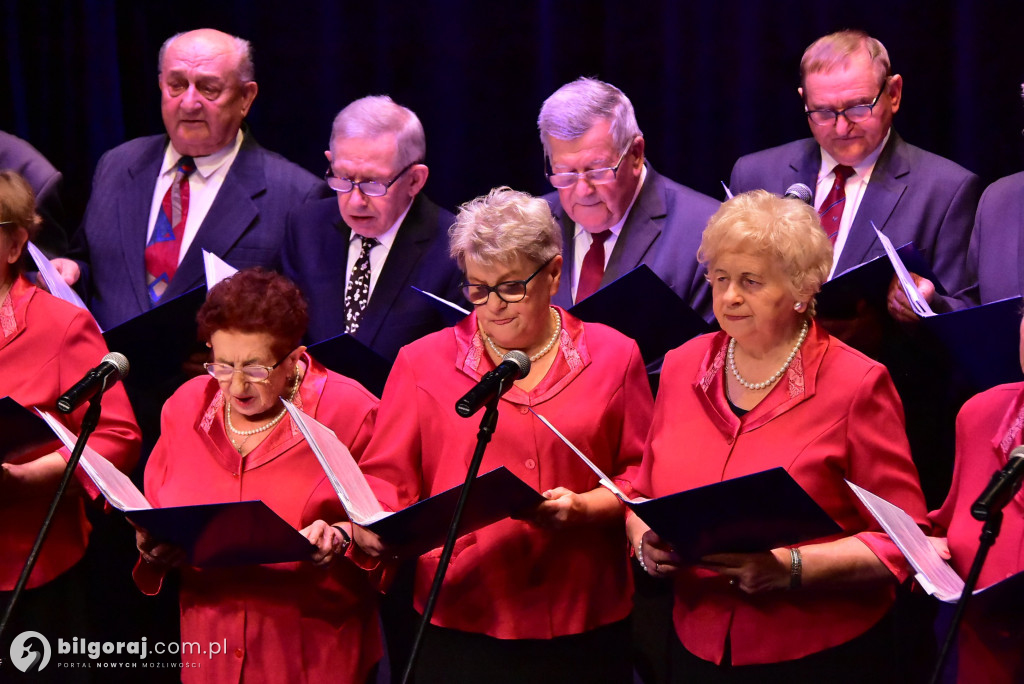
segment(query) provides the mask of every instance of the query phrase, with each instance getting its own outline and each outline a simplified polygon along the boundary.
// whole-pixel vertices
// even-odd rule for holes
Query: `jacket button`
[[[521,414],[525,415],[529,413],[529,407],[523,405],[520,409]]]
[[[242,648],[236,648],[234,652],[235,657],[238,658],[242,658],[244,654],[244,652]]]
[[[536,468],[536,461],[533,459],[527,459],[524,464],[526,468],[531,469],[531,470]]]

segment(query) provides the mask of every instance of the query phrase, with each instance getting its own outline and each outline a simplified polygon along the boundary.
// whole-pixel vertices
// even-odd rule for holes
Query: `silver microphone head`
[[[511,350],[502,357],[502,361],[510,361],[516,365],[519,369],[519,373],[517,379],[526,377],[529,373],[531,368],[531,361],[527,354],[519,350]]]
[[[803,183],[796,183],[789,186],[785,192],[784,197],[797,199],[809,204],[813,204],[813,193],[809,187]]]
[[[117,352],[110,352],[102,358],[101,363],[111,363],[117,370],[119,378],[123,380],[128,373],[130,366],[128,360],[125,355]]]

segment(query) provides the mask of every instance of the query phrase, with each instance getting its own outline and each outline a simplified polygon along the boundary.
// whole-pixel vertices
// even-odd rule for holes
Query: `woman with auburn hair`
[[[352,537],[349,522],[331,526],[323,521],[344,519],[344,511],[319,462],[287,414],[282,397],[334,431],[358,460],[373,430],[377,401],[362,385],[326,369],[309,356],[300,342],[308,324],[307,306],[297,287],[281,275],[258,268],[240,271],[212,288],[198,315],[199,334],[211,348],[213,361],[204,365],[209,374],[186,382],[164,405],[160,438],[146,466],[145,494],[156,507],[259,499],[316,545],[308,561],[235,567],[197,569],[183,564],[183,552],[139,529],[137,536],[140,559],[135,570],[136,583],[148,595],[159,592],[165,572],[177,567],[181,577],[181,632],[183,641],[226,642],[225,654],[182,653],[184,682],[339,682],[362,684],[370,679],[381,652],[374,593],[364,573],[342,556]]]

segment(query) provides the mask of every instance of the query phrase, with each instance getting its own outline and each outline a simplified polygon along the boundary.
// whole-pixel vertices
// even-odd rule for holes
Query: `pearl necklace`
[[[750,383],[741,376],[737,369],[735,362],[735,358],[736,338],[731,338],[729,342],[727,354],[728,364],[729,369],[737,381],[743,386],[749,389],[757,391],[765,388],[771,385],[775,382],[786,372],[806,338],[809,328],[808,324],[805,320],[797,341],[782,367],[773,375],[768,379],[759,383]]]
[[[230,398],[227,398],[224,405],[225,411],[225,423],[230,433],[244,437],[240,444],[229,433],[229,439],[235,447],[240,453],[249,437],[272,428],[278,424],[284,417],[287,413],[287,409],[283,408],[281,412],[275,417],[266,423],[256,428],[248,430],[240,430],[235,428],[232,423],[231,418]],[[292,401],[296,394],[301,380],[301,376],[297,371],[288,400]]]
[[[554,346],[561,332],[561,316],[557,309],[551,307],[551,311],[556,323],[554,333],[545,346],[537,353],[529,357],[531,362],[534,362],[546,355]],[[500,349],[481,328],[480,332],[482,336],[492,350],[499,358],[505,355]]]

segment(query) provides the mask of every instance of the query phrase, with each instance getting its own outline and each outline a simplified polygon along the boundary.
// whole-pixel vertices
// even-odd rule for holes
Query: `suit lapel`
[[[202,254],[203,248],[223,258],[258,217],[259,212],[253,198],[266,190],[266,180],[258,155],[258,145],[247,133],[244,141],[217,195],[168,288],[165,297],[177,296],[204,282],[204,265]]]
[[[888,221],[900,198],[907,188],[906,176],[911,169],[903,153],[903,143],[894,130],[889,141],[876,163],[854,219],[846,242],[840,255],[835,272],[840,273],[867,260],[871,250],[877,241],[871,222],[882,232],[886,232]]]
[[[158,136],[153,139],[152,148],[139,156],[137,162],[128,168],[128,184],[117,196],[118,208],[116,212],[118,223],[116,230],[120,233],[125,272],[141,311],[146,311],[152,307],[146,281],[145,253],[151,208],[157,179],[163,160],[163,152],[167,143],[166,136]]]
[[[436,228],[436,218],[421,196],[417,195],[397,234],[377,281],[356,335],[360,340],[372,345],[395,301],[406,294],[410,279],[424,251],[428,248]]]
[[[602,288],[641,264],[661,233],[663,221],[667,213],[657,173],[648,165],[647,175],[643,186],[625,222],[616,242],[601,282]]]

